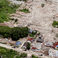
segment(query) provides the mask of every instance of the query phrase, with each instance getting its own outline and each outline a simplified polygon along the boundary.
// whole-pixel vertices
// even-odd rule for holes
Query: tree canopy
[[[2,37],[8,37],[6,38],[11,37],[13,41],[14,40],[19,40],[17,39],[22,38],[28,36],[28,27],[21,27],[23,28],[17,27],[12,28],[8,27],[0,26],[0,35],[4,36]]]

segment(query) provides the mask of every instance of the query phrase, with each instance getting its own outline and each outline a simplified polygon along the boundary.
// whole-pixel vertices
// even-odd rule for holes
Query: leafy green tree
[[[11,34],[12,40],[18,40],[20,37],[20,31],[18,27],[16,27],[12,29],[12,33]]]
[[[15,19],[15,22],[19,21],[17,20],[19,19]]]
[[[23,1],[27,2],[29,0],[16,0],[19,1]]]
[[[27,46],[28,51],[29,50],[31,45],[30,44],[28,41]]]
[[[2,54],[6,53],[6,50],[4,49],[0,49],[0,53]]]
[[[4,36],[2,37],[8,37],[6,38],[11,37],[13,41],[14,40],[19,40],[17,39],[22,38],[28,36],[28,27],[21,27],[23,28],[17,27],[12,28],[1,26],[0,27],[0,35]]]
[[[46,0],[45,0],[46,2],[48,1]]]
[[[32,58],[39,58],[36,56],[32,55]]]
[[[27,13],[31,13],[30,12],[28,9],[24,8],[25,9],[19,9],[19,11]]]
[[[0,35],[3,35],[3,37],[7,37],[7,38],[11,36],[11,28],[2,26],[0,26]]]
[[[15,57],[17,58],[21,58],[23,57],[17,56]]]
[[[26,53],[21,53],[20,57],[24,58],[28,56],[27,55]]]
[[[42,7],[46,6],[44,5],[46,4],[41,4]]]
[[[58,29],[58,21],[53,21],[52,25],[53,27],[57,27]]]
[[[19,40],[17,39],[22,38],[28,36],[28,28],[26,27],[21,27],[23,28],[17,27],[16,27],[12,29],[12,35],[11,33],[12,40]]]

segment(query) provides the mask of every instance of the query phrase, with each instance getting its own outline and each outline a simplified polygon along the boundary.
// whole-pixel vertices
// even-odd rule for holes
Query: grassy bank
[[[10,1],[4,0],[0,0],[0,23],[4,22],[5,21],[9,21],[9,14],[15,13],[17,8],[20,6],[15,4],[14,5],[9,2]]]

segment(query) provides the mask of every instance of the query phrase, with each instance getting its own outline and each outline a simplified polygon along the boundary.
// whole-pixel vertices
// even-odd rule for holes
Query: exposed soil
[[[14,16],[10,18],[15,18],[16,19],[17,17],[18,21],[18,24],[14,24],[14,26],[28,26],[28,24],[30,24],[29,28],[35,29],[39,31],[40,33],[41,31],[41,35],[42,33],[45,39],[45,41],[48,40],[46,41],[50,40],[48,41],[54,41],[54,40],[56,33],[58,30],[57,28],[52,27],[52,24],[54,20],[57,20],[58,15],[57,17],[58,11],[58,6],[57,8],[58,4],[58,1],[52,0],[54,1],[50,0],[52,1],[48,0],[48,2],[47,2],[44,0],[38,0],[34,1],[36,0],[30,1],[32,0],[28,1],[28,2],[21,5],[22,6],[17,9],[19,9],[26,8],[30,10],[30,13],[25,13],[17,11],[14,15],[13,13]],[[41,4],[45,4],[45,6],[43,7],[41,7]]]

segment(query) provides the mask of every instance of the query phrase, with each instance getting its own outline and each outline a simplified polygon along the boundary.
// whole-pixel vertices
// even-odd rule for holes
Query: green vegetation
[[[0,0],[0,23],[4,22],[5,21],[9,21],[9,14],[15,13],[17,8],[21,5],[18,5],[14,4],[14,5],[9,2],[10,1],[4,0]]]
[[[40,58],[42,57],[38,57],[34,55],[30,56],[33,58]]]
[[[28,36],[28,27],[21,27],[23,28],[18,27],[14,27],[13,29],[12,27],[12,31],[11,36],[12,40],[19,40],[17,39],[22,38]]]
[[[8,19],[14,21],[14,23],[17,23],[18,19],[10,18]]]
[[[28,41],[27,46],[28,51],[29,50],[31,45],[30,44]]]
[[[58,37],[58,33],[57,32],[56,37]]]
[[[48,1],[46,0],[45,0],[46,2]]]
[[[58,28],[58,21],[53,21],[52,26]]]
[[[11,37],[13,41],[14,40],[19,40],[17,39],[22,38],[28,36],[28,27],[21,27],[23,28],[17,27],[12,28],[8,27],[0,26],[0,35],[4,36],[2,37],[8,37],[6,38]]]
[[[21,53],[20,57],[23,58],[27,57],[27,54],[25,53]]]
[[[18,10],[25,13],[29,13],[31,12],[27,9],[25,8],[24,9],[20,9]]]
[[[37,33],[36,29],[35,31],[32,31],[33,36],[34,35],[37,34]]]
[[[32,34],[30,34],[30,37],[34,37],[34,35]]]
[[[0,26],[0,35],[2,35],[2,37],[8,37],[6,38],[10,37],[11,33],[11,28],[9,27]]]
[[[11,49],[7,49],[3,47],[0,47],[0,58],[2,55],[2,58],[14,58],[16,55],[16,58],[26,58],[27,56],[27,54],[25,53],[21,53],[19,56],[19,53]]]
[[[19,1],[23,1],[27,2],[27,0],[16,0]]]
[[[11,49],[10,50],[3,47],[0,47],[0,54],[2,57],[3,58],[14,58],[15,55],[19,55],[17,54],[19,53]]]
[[[15,19],[15,22],[19,21],[17,20],[19,19]]]
[[[32,55],[32,58],[39,58],[36,56]]]
[[[14,20],[14,18],[10,19],[13,20]]]
[[[25,53],[21,53],[21,55],[20,56],[16,56],[16,58],[26,58],[27,56],[27,54]]]
[[[40,35],[40,32],[38,32],[37,35]]]
[[[46,4],[41,4],[41,7],[44,7],[45,5]]]

